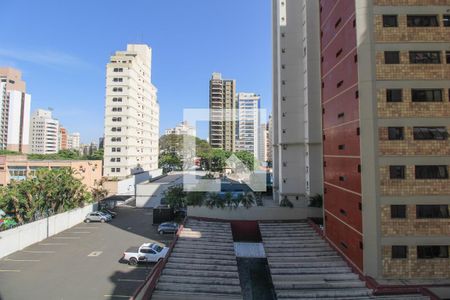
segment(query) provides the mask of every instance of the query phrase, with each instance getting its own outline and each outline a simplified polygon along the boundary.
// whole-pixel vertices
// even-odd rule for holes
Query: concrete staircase
[[[205,300],[215,299],[220,300],[228,299],[232,300],[243,299],[238,274],[237,263],[235,255],[231,228],[229,223],[207,222],[189,219],[179,238],[156,286],[151,300],[188,300],[192,299]]]
[[[305,222],[293,223],[264,223],[260,222],[259,225],[271,273],[273,283],[278,299],[364,299],[395,300],[399,299],[418,300],[428,299],[428,297],[416,295],[374,296],[357,275],[353,273],[344,260]]]

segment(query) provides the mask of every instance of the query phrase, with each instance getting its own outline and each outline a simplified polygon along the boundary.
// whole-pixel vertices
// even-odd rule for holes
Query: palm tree
[[[255,203],[255,198],[252,192],[247,192],[241,199],[241,203],[244,207],[248,209],[254,205]]]
[[[205,197],[205,193],[203,192],[188,192],[186,196],[186,203],[187,205],[196,206],[202,206],[204,202]]]
[[[234,205],[233,196],[231,192],[226,192],[224,196],[224,199],[225,205],[231,209],[233,206]]]
[[[109,192],[104,186],[104,182],[105,184],[106,180],[107,179],[103,178],[98,182],[97,181],[95,185],[91,190],[92,196],[94,201],[97,201],[98,205],[99,203],[99,202],[105,198],[106,198],[109,193]]]

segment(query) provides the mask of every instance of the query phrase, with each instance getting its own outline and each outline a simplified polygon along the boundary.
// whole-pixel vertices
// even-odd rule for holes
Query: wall
[[[75,209],[67,212],[58,214],[41,220],[26,224],[15,228],[0,232],[0,258],[4,257],[12,253],[22,249],[56,234],[76,225],[77,224],[83,221],[87,213],[97,210],[96,209],[97,204],[91,204],[81,208]]]
[[[205,207],[196,207],[188,206],[188,217],[194,217],[211,218],[213,219],[251,221],[274,220],[301,220],[309,218],[322,218],[322,208],[298,208],[276,207],[253,207],[249,209],[242,207],[235,209],[231,209],[227,208],[223,209],[217,208],[212,209]]]

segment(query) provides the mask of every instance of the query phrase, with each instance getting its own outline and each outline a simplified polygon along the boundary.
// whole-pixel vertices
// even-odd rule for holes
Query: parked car
[[[102,213],[104,212],[98,211],[96,212],[92,212],[87,214],[85,220],[86,223],[98,221],[96,222],[102,222],[102,223],[111,221],[112,217],[109,215]]]
[[[127,262],[131,265],[135,265],[140,262],[156,262],[165,257],[167,253],[169,248],[155,243],[143,243],[139,248],[135,247],[131,247],[124,252],[121,260]]]
[[[173,222],[164,222],[166,223],[161,223],[158,227],[158,232],[161,236],[162,235],[165,233],[176,233],[179,227],[179,226],[177,223]]]
[[[108,214],[113,218],[115,218],[117,215],[117,213],[111,210],[105,208],[100,210],[102,213]]]

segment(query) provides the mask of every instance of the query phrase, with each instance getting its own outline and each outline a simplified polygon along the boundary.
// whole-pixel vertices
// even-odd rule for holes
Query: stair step
[[[189,292],[200,293],[204,292],[208,293],[229,294],[241,294],[241,289],[239,285],[222,285],[200,284],[201,283],[193,284],[174,284],[161,282],[157,284],[157,290],[162,291],[178,291]]]
[[[334,299],[337,297],[347,297],[344,299],[352,299],[351,297],[371,296],[371,290],[364,288],[354,288],[352,289],[348,289],[326,290],[327,289],[321,290],[306,291],[304,290],[298,290],[288,291],[290,290],[277,291],[277,298],[280,299],[315,299],[321,297],[323,298]]]
[[[208,249],[200,248],[182,247],[176,247],[173,249],[173,253],[190,253],[205,254],[212,255],[216,254],[223,255],[230,255],[235,256],[234,250],[220,250]]]
[[[286,274],[329,274],[350,273],[351,269],[349,267],[345,267],[323,268],[304,268],[300,269],[294,268],[290,269],[278,268],[273,267],[269,263],[270,267],[271,274],[277,275]]]
[[[308,260],[310,261],[304,262],[286,262],[282,261],[278,262],[272,262],[271,261],[270,266],[276,268],[306,268],[317,267],[321,268],[338,267],[346,267],[348,266],[346,262],[342,260],[336,261],[323,262],[319,262]]]
[[[181,291],[161,291],[155,290],[152,295],[151,299],[154,300],[212,300],[210,299],[219,300],[242,300],[242,296],[237,294],[229,294],[207,293],[188,293]]]
[[[236,262],[236,258],[234,254],[226,255],[220,254],[214,253],[216,254],[198,254],[190,252],[191,253],[176,252],[172,252],[170,259],[174,258],[203,259],[218,259],[226,261],[231,261]]]
[[[200,278],[209,277],[218,277],[218,276],[226,278],[237,278],[238,280],[238,273],[234,271],[217,271],[197,270],[183,270],[182,274],[185,276],[200,277]],[[162,271],[162,276],[168,275],[171,276],[176,276],[180,275],[180,271],[176,269],[172,269],[164,268],[163,273]]]
[[[171,269],[177,269],[181,271],[182,270],[195,270],[216,271],[226,271],[237,272],[237,265],[226,265],[228,266],[220,265],[216,265],[204,264],[200,265],[198,264],[180,263],[176,263],[172,262],[169,260],[165,267]]]
[[[273,283],[276,290],[301,290],[324,289],[344,289],[349,288],[347,289],[358,288],[365,288],[365,282],[358,280],[345,280],[343,281],[333,281],[329,282],[323,281],[307,281],[303,282],[283,281],[274,281]]]
[[[275,283],[275,281],[293,281],[297,282],[308,281],[322,280],[330,282],[336,281],[349,280],[354,280],[359,279],[359,276],[353,273],[340,273],[338,274],[299,274],[301,275],[288,274],[280,275],[272,274],[272,279]]]
[[[200,264],[204,264],[225,265],[236,265],[236,259],[234,260],[225,260],[213,259],[209,259],[203,258],[205,259],[197,258],[186,258],[172,257],[172,255],[169,259],[170,262],[177,263],[181,263]]]
[[[310,262],[312,261],[311,257],[307,256],[297,257],[274,256],[268,256],[268,259],[269,263],[284,262],[300,263],[303,262]],[[342,261],[342,257],[335,255],[332,255],[328,256],[319,256],[314,258],[315,263],[316,262],[331,262]],[[277,254],[269,253],[272,255],[276,255]]]

